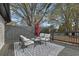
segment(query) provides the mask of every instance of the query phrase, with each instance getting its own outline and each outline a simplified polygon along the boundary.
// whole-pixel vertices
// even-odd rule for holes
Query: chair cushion
[[[34,43],[35,42],[30,40],[25,42],[24,43],[25,47],[26,46],[30,45]]]
[[[45,34],[45,38],[50,38],[50,34]]]
[[[45,41],[49,41],[50,39],[50,34],[40,33],[40,36],[41,40]]]
[[[45,40],[45,38],[41,38],[41,40]]]
[[[26,41],[31,40],[22,35],[20,35],[22,41]]]
[[[40,37],[44,37],[46,35],[44,33],[40,33]]]
[[[46,38],[46,41],[49,41],[50,39],[51,38]]]
[[[49,41],[51,39],[49,38],[41,38],[41,40],[45,41]]]
[[[41,40],[40,37],[38,37],[34,39],[36,40],[34,41],[40,41]]]

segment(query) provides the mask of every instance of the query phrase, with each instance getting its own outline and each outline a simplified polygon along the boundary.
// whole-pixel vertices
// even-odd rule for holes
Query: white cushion
[[[46,35],[44,33],[40,33],[40,37],[44,37]]]
[[[50,40],[50,34],[40,33],[41,40],[48,41]]]
[[[45,34],[45,38],[49,38],[50,36],[50,34]]]
[[[51,39],[49,38],[44,39],[47,41],[48,41]]]
[[[34,42],[30,40],[23,43],[25,44],[23,45],[27,46],[34,43]]]
[[[41,38],[41,40],[45,40],[45,38]]]
[[[34,40],[36,41],[40,41],[40,37],[38,37]]]
[[[20,35],[20,36],[23,41],[26,41],[31,40],[27,38],[22,35]]]
[[[49,38],[41,38],[41,40],[45,41],[49,41],[51,39]]]
[[[20,35],[21,39],[24,41],[24,45],[27,46],[34,43],[35,42],[27,38],[22,35]]]
[[[39,37],[35,38],[31,38],[31,40],[36,41],[40,41],[42,39]]]

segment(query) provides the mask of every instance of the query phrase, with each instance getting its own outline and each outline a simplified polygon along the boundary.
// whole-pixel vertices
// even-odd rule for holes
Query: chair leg
[[[23,47],[23,51],[24,53],[24,49]]]
[[[19,45],[21,45],[21,42],[19,42]]]
[[[25,49],[25,48],[29,47],[27,46],[23,46],[22,50],[23,48],[23,53]]]
[[[46,45],[46,38],[45,40],[45,47]]]
[[[36,46],[36,42],[34,42],[34,49]]]
[[[22,48],[24,53],[24,50],[25,46],[23,45],[21,45],[21,50]]]

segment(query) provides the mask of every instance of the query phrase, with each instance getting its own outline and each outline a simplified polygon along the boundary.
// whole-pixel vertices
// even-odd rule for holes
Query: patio
[[[12,26],[8,28],[11,28],[7,31],[6,32],[5,37],[6,35],[5,39],[6,37],[6,43],[2,49],[0,51],[0,55],[5,56],[14,56],[15,55],[14,52],[14,42],[18,42],[18,39],[15,37],[18,37],[18,35],[22,33],[27,34],[23,31],[26,29],[22,28],[18,27],[20,28],[17,27],[12,27]],[[72,55],[76,56],[79,56],[79,50],[78,52],[79,48],[79,47],[74,46],[66,44],[61,42],[62,43],[55,41],[51,42],[59,45],[65,46],[65,48],[57,55],[60,56],[74,56]],[[13,37],[13,35],[15,36],[12,40],[10,37]],[[14,34],[16,35],[12,34],[10,33],[16,33]],[[7,35],[10,35],[8,38]],[[20,31],[22,32],[19,32]],[[19,34],[16,34],[17,33]],[[31,36],[31,35],[30,34],[30,36]]]
[[[46,27],[48,26],[48,27],[52,27],[51,29],[53,30],[49,30],[49,31],[53,31],[53,34],[51,34],[54,37],[54,33],[55,31],[54,31],[54,28],[56,31],[63,32],[64,31],[64,34],[66,34],[65,31],[74,31],[77,32],[79,28],[78,24],[79,25],[79,20],[78,19],[79,19],[78,14],[79,13],[79,9],[77,9],[79,6],[75,4],[69,4],[68,6],[66,3],[64,7],[68,7],[68,8],[66,8],[66,10],[64,10],[63,6],[62,6],[63,4],[50,4],[49,2],[48,4],[26,4],[25,2],[24,4],[10,4],[10,5],[9,4],[1,4],[1,8],[0,9],[1,11],[0,11],[0,14],[2,16],[3,19],[0,20],[4,20],[5,23],[1,22],[5,26],[5,29],[3,29],[3,31],[0,31],[3,32],[5,35],[2,35],[2,33],[1,34],[2,36],[0,36],[1,40],[4,40],[4,37],[2,38],[2,36],[5,36],[5,41],[3,41],[3,43],[5,43],[5,45],[2,47],[2,49],[0,50],[0,54],[1,56],[79,56],[79,40],[78,39],[74,40],[74,38],[72,38],[69,40],[69,37],[68,36],[72,36],[72,35],[67,35],[67,36],[59,36],[60,34],[56,37],[56,39],[59,39],[59,41],[58,40],[54,40],[50,42],[51,43],[47,42],[47,46],[45,46],[45,44],[39,45],[38,46],[34,47],[33,46],[30,46],[24,49],[24,53],[22,49],[20,49],[20,45],[18,43],[19,42],[19,37],[20,35],[24,35],[26,37],[30,39],[34,37],[34,29],[29,26],[34,26],[35,25],[35,22],[38,19],[41,25],[43,23],[43,21],[45,21],[49,19],[49,20],[53,20],[54,22],[52,22],[51,21],[50,22],[49,21],[48,22],[43,24],[43,25],[46,25]],[[71,43],[69,43],[67,44],[67,42],[66,43],[65,42],[61,42],[62,41],[74,42],[74,43],[78,43],[76,46],[75,44],[72,45]],[[23,12],[24,14],[23,16],[22,13],[19,13],[19,11],[16,10],[20,10],[20,12]],[[56,8],[55,9],[52,9],[53,7],[59,6]],[[63,19],[63,14],[66,17]],[[12,12],[10,17],[10,11],[13,12],[13,13]],[[61,13],[61,11],[64,11],[65,13]],[[11,6],[12,9],[9,8],[9,6]],[[50,24],[48,24],[48,23],[51,23],[51,26],[49,26]],[[54,11],[54,13],[50,13]],[[45,20],[43,18],[47,18]],[[11,24],[8,26],[7,24]],[[40,7],[43,7],[40,9]],[[73,11],[73,9],[76,9]],[[2,41],[0,42],[2,44]],[[0,27],[2,28],[3,26]],[[14,8],[15,6],[16,8]],[[21,10],[20,8],[22,8]],[[14,16],[12,16],[14,14]],[[11,20],[10,18],[12,18]],[[20,21],[19,19],[21,19]],[[13,22],[15,20],[15,22]],[[71,22],[70,20],[72,20]],[[12,21],[13,23],[11,23]],[[46,25],[47,23],[48,25]],[[58,27],[60,28],[58,29]],[[39,9],[38,6],[39,6]],[[48,31],[48,30],[45,30]],[[29,5],[31,5],[29,6]],[[18,6],[20,6],[18,7]],[[74,7],[72,8],[72,7]],[[2,9],[2,8],[4,8]],[[36,9],[38,9],[36,10]],[[72,14],[74,14],[72,15]],[[19,15],[19,17],[18,16]],[[74,16],[74,15],[76,15]],[[68,17],[68,16],[70,16]],[[77,16],[75,17],[75,16]],[[53,18],[53,17],[55,17]],[[75,23],[73,24],[73,23]],[[20,25],[18,26],[18,25]],[[53,25],[53,27],[52,26]],[[51,8],[50,8],[51,7]],[[15,9],[15,10],[14,10]],[[4,11],[3,10],[4,10]],[[16,11],[16,12],[15,12]],[[72,13],[73,12],[73,13]],[[19,14],[18,14],[19,13]],[[66,14],[65,14],[66,13]],[[70,14],[71,14],[71,15]],[[6,17],[5,16],[6,16]],[[11,16],[12,16],[12,17]],[[17,20],[16,20],[17,19]],[[62,19],[63,19],[63,20]],[[70,26],[69,26],[70,25]],[[53,29],[52,28],[53,28]],[[45,32],[46,33],[46,32]],[[51,32],[50,32],[51,33]],[[69,33],[68,33],[69,34]],[[78,37],[79,38],[79,37]],[[55,38],[54,38],[55,39]],[[72,40],[71,40],[72,39]],[[30,52],[30,53],[29,53]]]

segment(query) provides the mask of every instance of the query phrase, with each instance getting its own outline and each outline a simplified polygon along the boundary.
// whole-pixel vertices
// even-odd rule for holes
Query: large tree
[[[68,32],[66,31],[72,31],[72,27],[73,29],[72,24],[73,22],[72,21],[76,22],[75,23],[75,27],[74,25],[75,31],[78,27],[78,22],[79,8],[79,4],[72,4],[74,3],[70,4],[57,4],[43,3],[44,4],[40,3],[19,3],[15,4],[10,4],[11,8],[10,7],[12,14],[15,14],[20,17],[24,20],[25,20],[28,25],[30,26],[34,24],[35,20],[39,20],[39,23],[45,16],[48,17],[49,20],[53,20],[51,19],[56,20],[57,17],[63,17],[61,18],[65,20],[63,21],[66,23],[63,24],[64,28],[64,31]]]
[[[39,23],[43,18],[49,11],[51,6],[53,6],[53,4],[49,3],[42,3],[44,4],[40,3],[38,4],[36,3],[19,3],[15,4],[10,4],[11,8],[10,7],[12,14],[15,14],[25,20],[29,26],[33,25],[35,21],[35,20],[39,20]],[[51,11],[53,10],[52,8]]]
[[[72,27],[73,29],[72,25],[73,21],[72,23],[73,19],[75,23],[75,30],[77,30],[78,26],[78,18],[79,10],[78,12],[79,8],[79,4],[57,4],[55,11],[53,14],[57,16],[61,16],[64,20],[66,22],[62,25],[65,26],[64,29],[65,32],[72,31]]]

